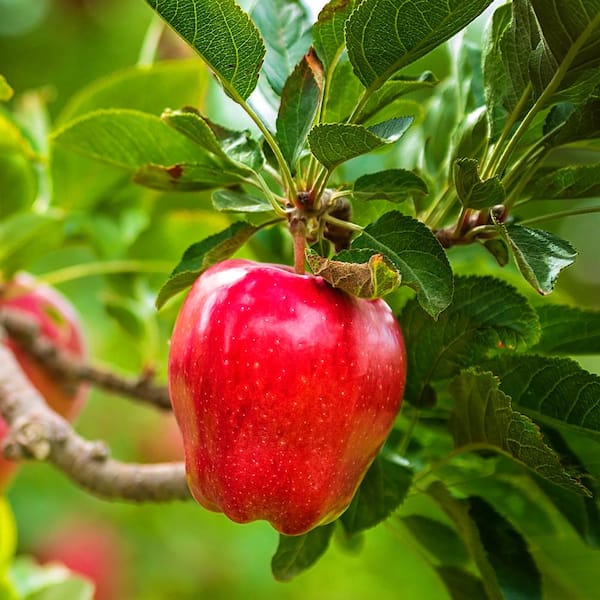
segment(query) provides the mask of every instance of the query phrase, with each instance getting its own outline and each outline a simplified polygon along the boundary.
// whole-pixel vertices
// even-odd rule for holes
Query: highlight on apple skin
[[[284,535],[299,535],[335,519],[346,509],[363,477],[389,433],[400,406],[406,378],[406,354],[401,329],[385,301],[355,298],[312,275],[299,275],[286,267],[231,258],[209,268],[193,285],[178,316],[172,336],[169,359],[169,385],[174,412],[184,439],[188,482],[194,498],[207,509],[224,513],[232,520],[241,523],[263,519]]]
[[[64,350],[79,358],[87,357],[87,349],[80,320],[74,308],[68,300],[54,288],[37,282],[35,278],[25,273],[19,273],[5,283],[0,284],[0,309],[6,309],[20,314],[36,323],[40,334],[55,344],[59,349]],[[73,420],[81,410],[87,395],[87,385],[79,385],[74,387],[58,380],[50,372],[28,355],[9,337],[4,342],[11,350],[21,368],[32,384],[41,394],[52,409],[69,420]],[[18,462],[6,460],[0,453],[0,491],[6,488],[18,466]],[[5,436],[8,428],[0,416],[0,443]]]

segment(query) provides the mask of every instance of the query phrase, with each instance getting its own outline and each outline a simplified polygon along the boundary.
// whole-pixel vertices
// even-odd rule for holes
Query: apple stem
[[[305,257],[306,235],[306,225],[303,218],[296,217],[290,220],[289,228],[293,238],[294,256],[294,269],[297,274],[302,275],[305,273]]]

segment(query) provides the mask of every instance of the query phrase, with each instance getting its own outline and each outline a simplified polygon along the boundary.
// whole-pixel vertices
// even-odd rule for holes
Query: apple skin
[[[389,306],[382,300],[370,301],[353,297],[312,275],[299,275],[284,266],[230,259],[211,267],[197,279],[186,299],[174,326],[169,357],[169,385],[174,412],[183,435],[188,483],[194,498],[207,509],[224,513],[233,521],[243,523],[264,518],[280,533],[297,536],[335,519],[344,511],[390,431],[401,403],[406,377],[406,353],[401,330]]]
[[[5,308],[20,313],[37,323],[40,333],[61,349],[69,352],[76,357],[83,358],[87,356],[86,344],[83,336],[81,323],[75,310],[68,300],[55,289],[39,283],[31,276],[25,273],[19,273],[0,287],[0,309]],[[81,385],[74,387],[60,382],[41,365],[28,356],[18,345],[9,338],[3,342],[9,347],[23,371],[33,385],[41,394],[52,409],[69,420],[73,420],[80,411],[87,395],[87,385]],[[0,493],[5,488],[19,463],[4,459],[0,452]],[[6,424],[0,416],[0,442],[6,434],[7,428]]]

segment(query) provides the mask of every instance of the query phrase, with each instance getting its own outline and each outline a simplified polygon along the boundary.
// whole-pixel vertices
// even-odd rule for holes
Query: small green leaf
[[[332,523],[312,530],[305,534],[297,536],[290,536],[280,535],[278,548],[272,559],[271,567],[274,577],[279,581],[288,581],[315,564],[328,548],[336,524]]]
[[[600,165],[595,164],[591,165],[579,165],[562,167],[552,171],[532,182],[527,190],[531,195],[532,199],[538,199],[542,200],[553,199],[591,198],[600,196]]]
[[[376,222],[366,227],[362,234],[352,242],[352,249],[368,249],[374,254],[381,253],[388,259],[401,274],[403,283],[415,289],[420,305],[430,314],[435,317],[449,305],[452,298],[453,288],[453,275],[444,250],[428,228],[420,222],[397,211],[391,211],[381,216]]]
[[[430,0],[427,4],[414,0],[364,0],[356,8],[346,23],[346,40],[349,58],[357,75],[364,85],[372,90],[379,88],[386,80],[403,67],[423,56],[447,40],[462,29],[477,16],[490,4],[492,0]]]
[[[513,410],[510,397],[499,389],[499,381],[491,372],[479,373],[472,371],[464,371],[451,383],[450,390],[455,402],[455,407],[450,419],[449,425],[457,448],[473,445],[483,445],[509,454],[512,458],[553,483],[571,491],[584,495],[590,495],[589,491],[577,480],[567,473],[561,464],[558,455],[544,441],[538,426],[526,416]]]
[[[413,121],[413,117],[400,117],[368,127],[349,124],[322,124],[314,126],[309,134],[308,139],[311,151],[321,164],[331,170],[336,166],[355,157],[396,142],[406,131]]]
[[[536,308],[542,331],[541,338],[537,345],[533,347],[531,351],[547,354],[577,355],[582,354],[600,354],[600,311],[587,310],[561,305],[546,304]]]
[[[14,93],[13,89],[8,83],[6,79],[3,75],[0,75],[0,102],[5,102],[11,99]]]
[[[276,94],[281,95],[285,82],[303,56],[308,52],[311,41],[311,21],[305,5],[299,0],[263,0],[255,3],[251,13],[251,17],[262,33],[266,47],[266,53],[263,68],[263,72],[269,84]]]
[[[285,83],[282,91],[281,102],[276,123],[277,130],[276,137],[282,152],[294,175],[296,162],[304,145],[306,138],[316,116],[320,100],[323,81],[322,67],[316,55],[312,51],[304,56]]]
[[[525,413],[542,422],[546,422],[552,426],[570,429],[600,439],[600,377],[590,373],[580,367],[578,363],[568,358],[545,357],[533,355],[499,357],[483,365],[499,377],[501,390],[512,398],[513,404]]]
[[[412,470],[392,460],[382,457],[377,457],[367,472],[350,505],[340,518],[341,523],[347,533],[353,535],[376,525],[390,516],[404,500],[410,488],[412,477]]]
[[[427,195],[428,191],[426,183],[419,176],[412,172],[402,169],[392,169],[368,174],[359,177],[355,182],[353,188],[353,197],[358,200],[387,200],[393,202],[401,202],[416,195],[421,196]]]
[[[440,316],[437,321],[433,321],[413,299],[407,304],[399,317],[403,330],[407,348],[407,370],[408,374],[405,392],[405,400],[418,405],[424,392],[433,381],[447,379],[458,374],[461,368],[477,364],[488,356],[504,351],[523,350],[539,340],[539,325],[535,311],[515,289],[503,281],[490,277],[456,277],[453,302]]]
[[[220,190],[212,193],[212,202],[215,209],[221,212],[263,213],[273,211],[273,208],[269,202],[263,198],[248,195],[247,193],[233,190]]]
[[[359,123],[363,123],[370,120],[385,108],[390,106],[397,100],[410,93],[425,89],[430,89],[437,85],[439,81],[429,70],[416,77],[412,77],[396,75],[387,81],[378,89],[372,93],[354,118],[354,122]]]
[[[318,55],[326,71],[329,71],[337,62],[345,47],[345,43],[344,30],[346,21],[354,9],[355,4],[355,0],[330,0],[322,9],[319,14],[317,21],[313,26],[314,45]]]
[[[334,287],[341,289],[348,293],[361,298],[372,299],[381,297],[397,289],[400,284],[400,275],[394,268],[390,266],[381,254],[373,254],[368,257],[368,262],[351,262],[352,252],[343,251],[335,257],[340,260],[329,260],[313,253],[307,254],[306,259],[313,273],[323,278]]]
[[[224,167],[218,168],[200,164],[179,163],[171,166],[151,165],[145,165],[135,171],[132,178],[133,182],[155,190],[178,191],[196,191],[209,190],[217,188],[238,185],[244,181],[244,177],[236,169],[228,170]]]
[[[464,208],[481,209],[491,207],[503,203],[505,198],[505,193],[504,188],[498,177],[495,177],[484,180],[480,179],[478,161],[471,158],[460,158],[454,162],[454,181],[457,194]]]
[[[237,250],[255,233],[261,228],[239,220],[223,231],[190,246],[184,253],[180,261],[171,274],[168,280],[159,291],[156,301],[156,306],[159,310],[172,296],[190,286],[202,272],[212,265],[229,257]]]
[[[249,96],[256,86],[260,69],[265,55],[265,45],[255,25],[245,12],[232,0],[189,0],[185,2],[165,2],[161,0],[147,0],[148,4],[203,58],[219,79],[228,93],[234,97],[238,95],[243,101]]]
[[[478,598],[486,598],[485,588],[480,578],[476,577],[466,570],[446,565],[442,565],[435,568],[438,575],[443,582],[450,596],[451,600],[468,600]]]
[[[7,500],[2,496],[0,496],[0,581],[4,577],[16,550],[17,536],[17,532],[13,514]]]
[[[328,93],[325,98],[326,102],[324,114],[322,122],[327,123],[332,123],[345,122],[351,114],[359,101],[360,96],[364,92],[364,88],[352,70],[351,63],[343,56],[326,79],[329,90],[343,90],[343,93]]]
[[[568,242],[549,232],[538,229],[533,229],[517,225],[511,225],[505,226],[501,224],[497,226],[500,233],[511,249],[516,262],[524,278],[542,295],[547,295],[552,291],[560,271],[574,262],[577,253]]]
[[[53,134],[53,142],[73,151],[128,169],[136,169],[149,164],[168,166],[179,164],[201,164],[219,169],[220,163],[214,156],[186,137],[167,125],[158,117],[143,112],[121,109],[97,111],[75,120]]]

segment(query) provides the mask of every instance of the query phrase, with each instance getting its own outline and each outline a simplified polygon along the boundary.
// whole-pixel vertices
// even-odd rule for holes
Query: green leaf
[[[5,497],[0,496],[0,581],[2,580],[7,571],[9,563],[11,562],[16,550],[17,536],[17,532],[14,517],[9,504]]]
[[[3,75],[0,75],[0,102],[5,102],[11,99],[14,93],[13,89],[8,83],[6,79]]]
[[[212,193],[212,202],[215,209],[221,212],[231,212],[254,213],[272,212],[273,208],[269,202],[263,198],[248,195],[247,193],[233,190],[220,190]]]
[[[454,162],[454,181],[457,194],[464,208],[481,209],[504,203],[505,193],[504,188],[498,177],[495,177],[484,180],[480,179],[478,161],[471,158],[460,158]]]
[[[237,169],[212,166],[184,163],[180,163],[169,166],[155,165],[151,164],[142,166],[134,172],[132,179],[135,183],[157,190],[176,191],[196,191],[209,190],[217,188],[238,185],[245,181],[243,176]]]
[[[279,581],[288,581],[315,564],[328,548],[336,524],[332,523],[312,530],[305,534],[297,536],[290,536],[280,535],[278,548],[272,559],[271,567],[274,577]]]
[[[245,12],[232,0],[189,0],[185,2],[166,2],[162,0],[147,0],[148,4],[203,58],[232,97],[238,96],[243,100],[247,99],[256,86],[260,70],[265,54],[265,45],[255,25]]]
[[[368,127],[349,124],[322,124],[314,126],[309,134],[308,139],[311,151],[318,160],[327,168],[331,170],[336,166],[350,159],[367,153],[395,142],[405,133],[412,123],[414,117],[400,117]]]
[[[445,252],[431,231],[422,223],[397,211],[391,211],[383,215],[374,223],[366,227],[362,234],[353,240],[351,249],[368,249],[374,254],[379,253],[384,255],[401,274],[403,283],[416,290],[419,303],[432,316],[437,317],[451,302],[453,290],[453,275]]]
[[[381,111],[409,93],[425,89],[430,89],[437,85],[440,81],[430,71],[426,71],[417,77],[412,77],[396,75],[387,81],[378,89],[372,93],[354,118],[354,122],[359,123],[363,123],[371,119]]]
[[[492,0],[431,0],[425,4],[416,0],[364,0],[356,8],[346,23],[346,40],[349,58],[353,65],[355,72],[365,87],[374,90],[378,88],[390,77],[402,68],[428,53],[457,33],[482,12],[490,4]]]
[[[474,596],[477,598],[484,597],[488,600],[506,600],[500,586],[499,577],[491,563],[491,557],[483,543],[476,523],[470,514],[469,500],[460,500],[453,497],[444,484],[440,481],[436,481],[427,488],[427,493],[444,511],[455,525],[459,534],[470,554],[481,575],[481,581],[485,591],[485,596]],[[502,548],[495,549],[491,547],[492,555],[502,551]],[[461,600],[471,600],[470,597],[462,597]]]
[[[359,177],[354,183],[352,196],[357,200],[387,200],[393,202],[401,202],[416,195],[421,196],[427,195],[428,191],[426,183],[419,176],[412,172],[402,169],[392,169],[368,174]]]
[[[229,257],[237,250],[255,233],[261,228],[239,220],[223,231],[190,246],[184,253],[180,261],[171,274],[167,282],[161,287],[156,300],[156,306],[159,310],[172,296],[192,285],[200,274],[212,265]]]
[[[168,166],[179,164],[200,164],[218,169],[220,164],[214,156],[186,137],[170,127],[158,117],[143,112],[121,109],[100,110],[73,121],[53,134],[54,143],[74,151],[123,168],[136,169],[148,164]]]
[[[321,64],[313,51],[305,55],[287,80],[282,90],[281,101],[276,123],[277,130],[276,137],[282,152],[293,174],[295,173],[295,165],[317,113],[321,95],[323,74]]]
[[[522,296],[512,287],[503,281],[490,277],[456,277],[453,302],[435,322],[412,300],[407,304],[399,317],[403,330],[407,348],[407,370],[408,374],[405,392],[405,400],[418,405],[424,392],[433,381],[451,378],[459,373],[461,368],[477,364],[488,356],[507,351],[522,350],[537,342],[539,335],[539,326],[536,313]]]
[[[519,269],[526,280],[542,295],[547,295],[552,291],[560,271],[574,262],[577,253],[568,242],[549,232],[517,225],[501,225],[497,226],[500,233],[512,251]]]
[[[488,503],[480,497],[473,496],[468,498],[469,510],[469,515],[478,528],[480,539],[489,561],[495,572],[500,587],[505,598],[521,598],[529,600],[542,600],[542,575],[531,554],[524,538],[513,526]]]
[[[539,199],[543,200],[554,199],[588,198],[600,196],[600,165],[583,165],[569,166],[556,169],[532,182],[528,189],[533,199]]]
[[[468,600],[478,598],[486,598],[485,589],[481,580],[466,570],[450,566],[442,565],[435,568],[438,575],[443,582],[450,596],[451,600]]]
[[[331,73],[326,76],[327,87],[329,91],[324,100],[326,102],[324,114],[322,122],[329,123],[345,122],[350,116],[359,101],[360,97],[364,91],[364,87],[353,72],[350,62],[343,56],[337,64]],[[343,93],[335,93],[335,90],[343,90]]]
[[[372,299],[381,297],[396,290],[400,284],[400,274],[391,266],[381,254],[374,254],[366,257],[368,262],[356,262],[355,252],[343,251],[336,256],[336,260],[329,260],[313,253],[308,253],[306,258],[311,270],[314,274],[323,278],[334,287],[344,290],[348,293],[361,298]]]
[[[472,371],[464,371],[451,383],[450,390],[455,402],[455,407],[450,419],[449,424],[456,448],[474,445],[483,445],[508,454],[516,461],[531,469],[537,474],[566,489],[584,495],[590,495],[589,491],[577,480],[568,474],[560,462],[558,455],[544,441],[538,426],[528,417],[512,409],[511,397],[499,389],[499,381],[491,372],[479,373]]]
[[[561,305],[545,304],[536,308],[540,322],[542,333],[541,338],[537,345],[533,347],[532,351],[550,355],[555,354],[569,355],[588,354],[600,354],[600,311],[587,310]]]
[[[549,145],[556,146],[582,140],[600,137],[600,90],[596,90],[594,95],[592,95],[583,102],[575,107],[568,103],[568,107],[572,109],[560,127],[554,134],[550,136],[547,142]],[[565,105],[556,105],[550,113],[548,119],[556,114]]]
[[[311,41],[311,22],[305,6],[300,0],[262,0],[255,3],[251,13],[252,18],[262,33],[266,47],[266,53],[263,68],[263,72],[272,89],[280,96],[285,82],[303,56],[308,52]]]
[[[96,80],[71,97],[61,112],[56,123],[61,126],[74,119],[95,110],[117,108],[131,109],[153,114],[160,114],[166,106],[176,106],[197,105],[202,103],[207,91],[209,75],[207,70],[198,58],[158,62],[148,65],[131,67],[112,73],[106,77]]]
[[[346,21],[354,9],[355,4],[355,0],[330,0],[322,9],[319,14],[317,21],[313,26],[314,45],[317,53],[323,64],[325,70],[328,71],[337,63],[345,47],[345,43],[344,30]]]
[[[469,560],[469,554],[463,542],[452,527],[436,519],[416,514],[401,517],[402,522],[420,545],[436,558],[438,562],[444,565],[458,567],[466,565]]]
[[[499,357],[483,366],[498,376],[501,382],[501,390],[512,398],[513,404],[529,416],[555,427],[570,429],[600,439],[600,377],[581,368],[578,363],[570,359],[530,355]]]
[[[395,461],[382,457],[378,457],[369,468],[350,505],[340,518],[341,523],[347,533],[353,535],[376,525],[390,516],[404,500],[412,482],[412,471],[405,466]]]

